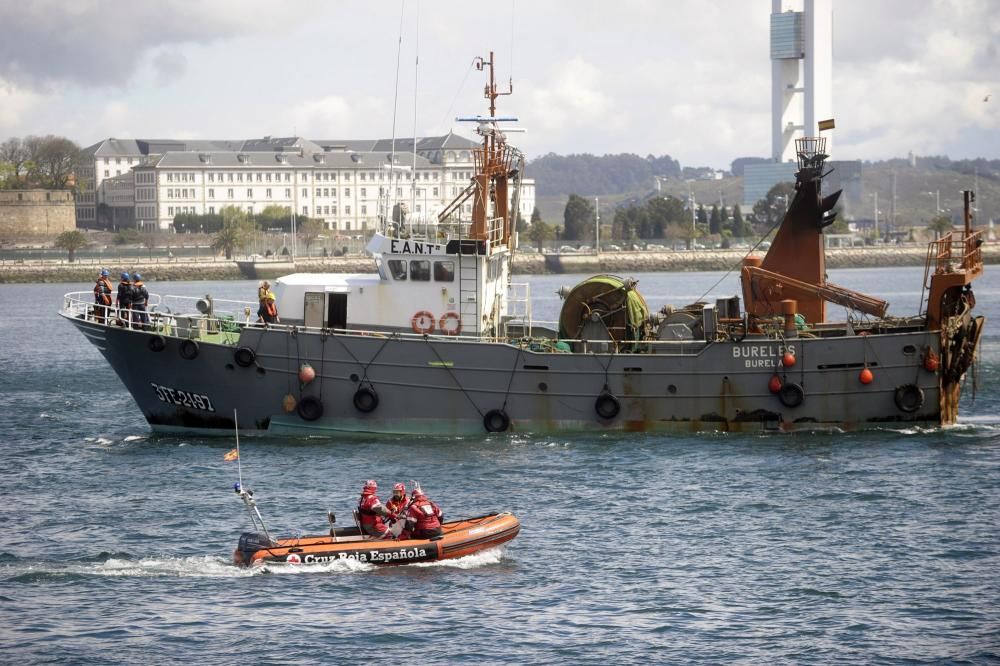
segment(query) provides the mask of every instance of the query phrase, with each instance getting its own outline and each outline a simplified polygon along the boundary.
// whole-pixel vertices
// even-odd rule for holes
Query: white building
[[[441,209],[468,186],[474,173],[473,152],[480,144],[450,133],[443,136],[418,139],[414,155],[413,139],[362,141],[333,141],[267,137],[245,141],[208,141],[186,142],[108,139],[85,150],[93,159],[93,179],[85,180],[76,211],[82,226],[108,226],[107,213],[112,203],[103,199],[112,191],[104,183],[131,171],[134,177],[134,221],[141,228],[168,230],[177,214],[213,214],[228,206],[237,206],[255,214],[272,205],[288,207],[300,215],[321,219],[331,231],[360,231],[374,227],[377,219],[387,216],[396,204],[404,204],[411,220],[433,220]],[[529,220],[535,204],[534,181],[524,179],[519,206],[521,216]],[[463,205],[462,217],[471,216],[471,202]],[[124,190],[122,183],[116,183],[117,205]]]

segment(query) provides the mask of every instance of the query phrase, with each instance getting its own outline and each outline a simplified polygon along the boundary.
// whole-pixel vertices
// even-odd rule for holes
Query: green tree
[[[75,143],[68,139],[51,135],[43,137],[28,136],[22,142],[26,156],[24,165],[29,186],[60,189],[66,187],[76,165],[82,161],[81,151]]]
[[[594,236],[595,226],[595,209],[588,200],[572,193],[567,202],[564,212],[563,239],[569,241],[574,241],[588,239]]]
[[[696,212],[696,216],[697,224],[703,227],[707,227],[708,223],[708,216],[706,212],[703,204],[699,204]]]
[[[530,222],[533,224],[537,221],[542,221],[542,217],[540,211],[536,205],[533,210]]]
[[[740,206],[737,203],[733,208],[732,220],[730,228],[734,237],[741,238],[751,237],[752,233],[752,229],[747,221],[743,217]]]
[[[953,231],[953,224],[950,215],[942,214],[931,220],[927,227],[930,230],[934,232],[935,241],[937,240],[944,234]]]
[[[297,222],[297,230],[302,238],[306,248],[307,256],[311,246],[322,234],[325,229],[324,223],[321,220],[312,218],[300,218]]]
[[[120,231],[114,236],[113,243],[117,245],[137,244],[142,242],[142,234],[137,230],[133,228],[127,228]]]
[[[545,242],[555,236],[554,229],[542,219],[540,215],[532,215],[532,222],[529,228],[528,236],[535,244],[539,251],[543,250]],[[537,214],[537,207],[535,210]]]
[[[770,189],[765,198],[758,201],[754,204],[753,213],[755,222],[758,227],[757,232],[765,233],[778,224],[783,218],[795,194],[794,184],[786,182],[777,184]]]
[[[68,254],[68,261],[72,264],[75,260],[75,254],[77,250],[87,247],[90,243],[84,234],[77,230],[62,232],[56,239],[54,243],[55,247],[67,250]]]
[[[721,233],[722,227],[722,221],[723,215],[720,211],[718,206],[713,205],[710,212],[709,217],[708,229],[710,234],[717,234]]]
[[[223,222],[221,230],[216,234],[212,244],[214,250],[224,252],[227,259],[232,259],[234,252],[245,247],[249,241],[255,227],[254,223],[249,219],[247,213],[241,209],[233,206],[226,206],[220,212]]]

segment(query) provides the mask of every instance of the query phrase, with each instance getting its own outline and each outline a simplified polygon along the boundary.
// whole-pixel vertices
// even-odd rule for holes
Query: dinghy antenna
[[[253,490],[243,488],[241,465],[241,458],[239,448],[238,421],[237,409],[234,409],[234,421],[236,445],[238,468],[238,481],[234,486],[234,490],[240,497],[247,509],[251,522],[255,528],[263,533],[270,543],[272,540],[266,527],[260,512],[253,497]]]

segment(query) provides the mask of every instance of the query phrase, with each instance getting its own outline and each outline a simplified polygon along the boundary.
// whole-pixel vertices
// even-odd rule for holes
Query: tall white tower
[[[832,92],[832,39],[833,21],[831,0],[773,0],[770,27],[770,48],[772,63],[772,157],[779,162],[794,162],[796,158],[794,140],[803,136],[818,136],[818,121],[833,117]],[[827,153],[832,145],[832,138],[827,134]]]

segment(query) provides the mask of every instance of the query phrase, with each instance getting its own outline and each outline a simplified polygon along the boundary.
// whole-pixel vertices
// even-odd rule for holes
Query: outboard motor
[[[255,553],[261,549],[273,547],[275,544],[264,535],[256,532],[245,532],[241,534],[236,551],[234,551],[234,563],[239,566],[249,566]]]

